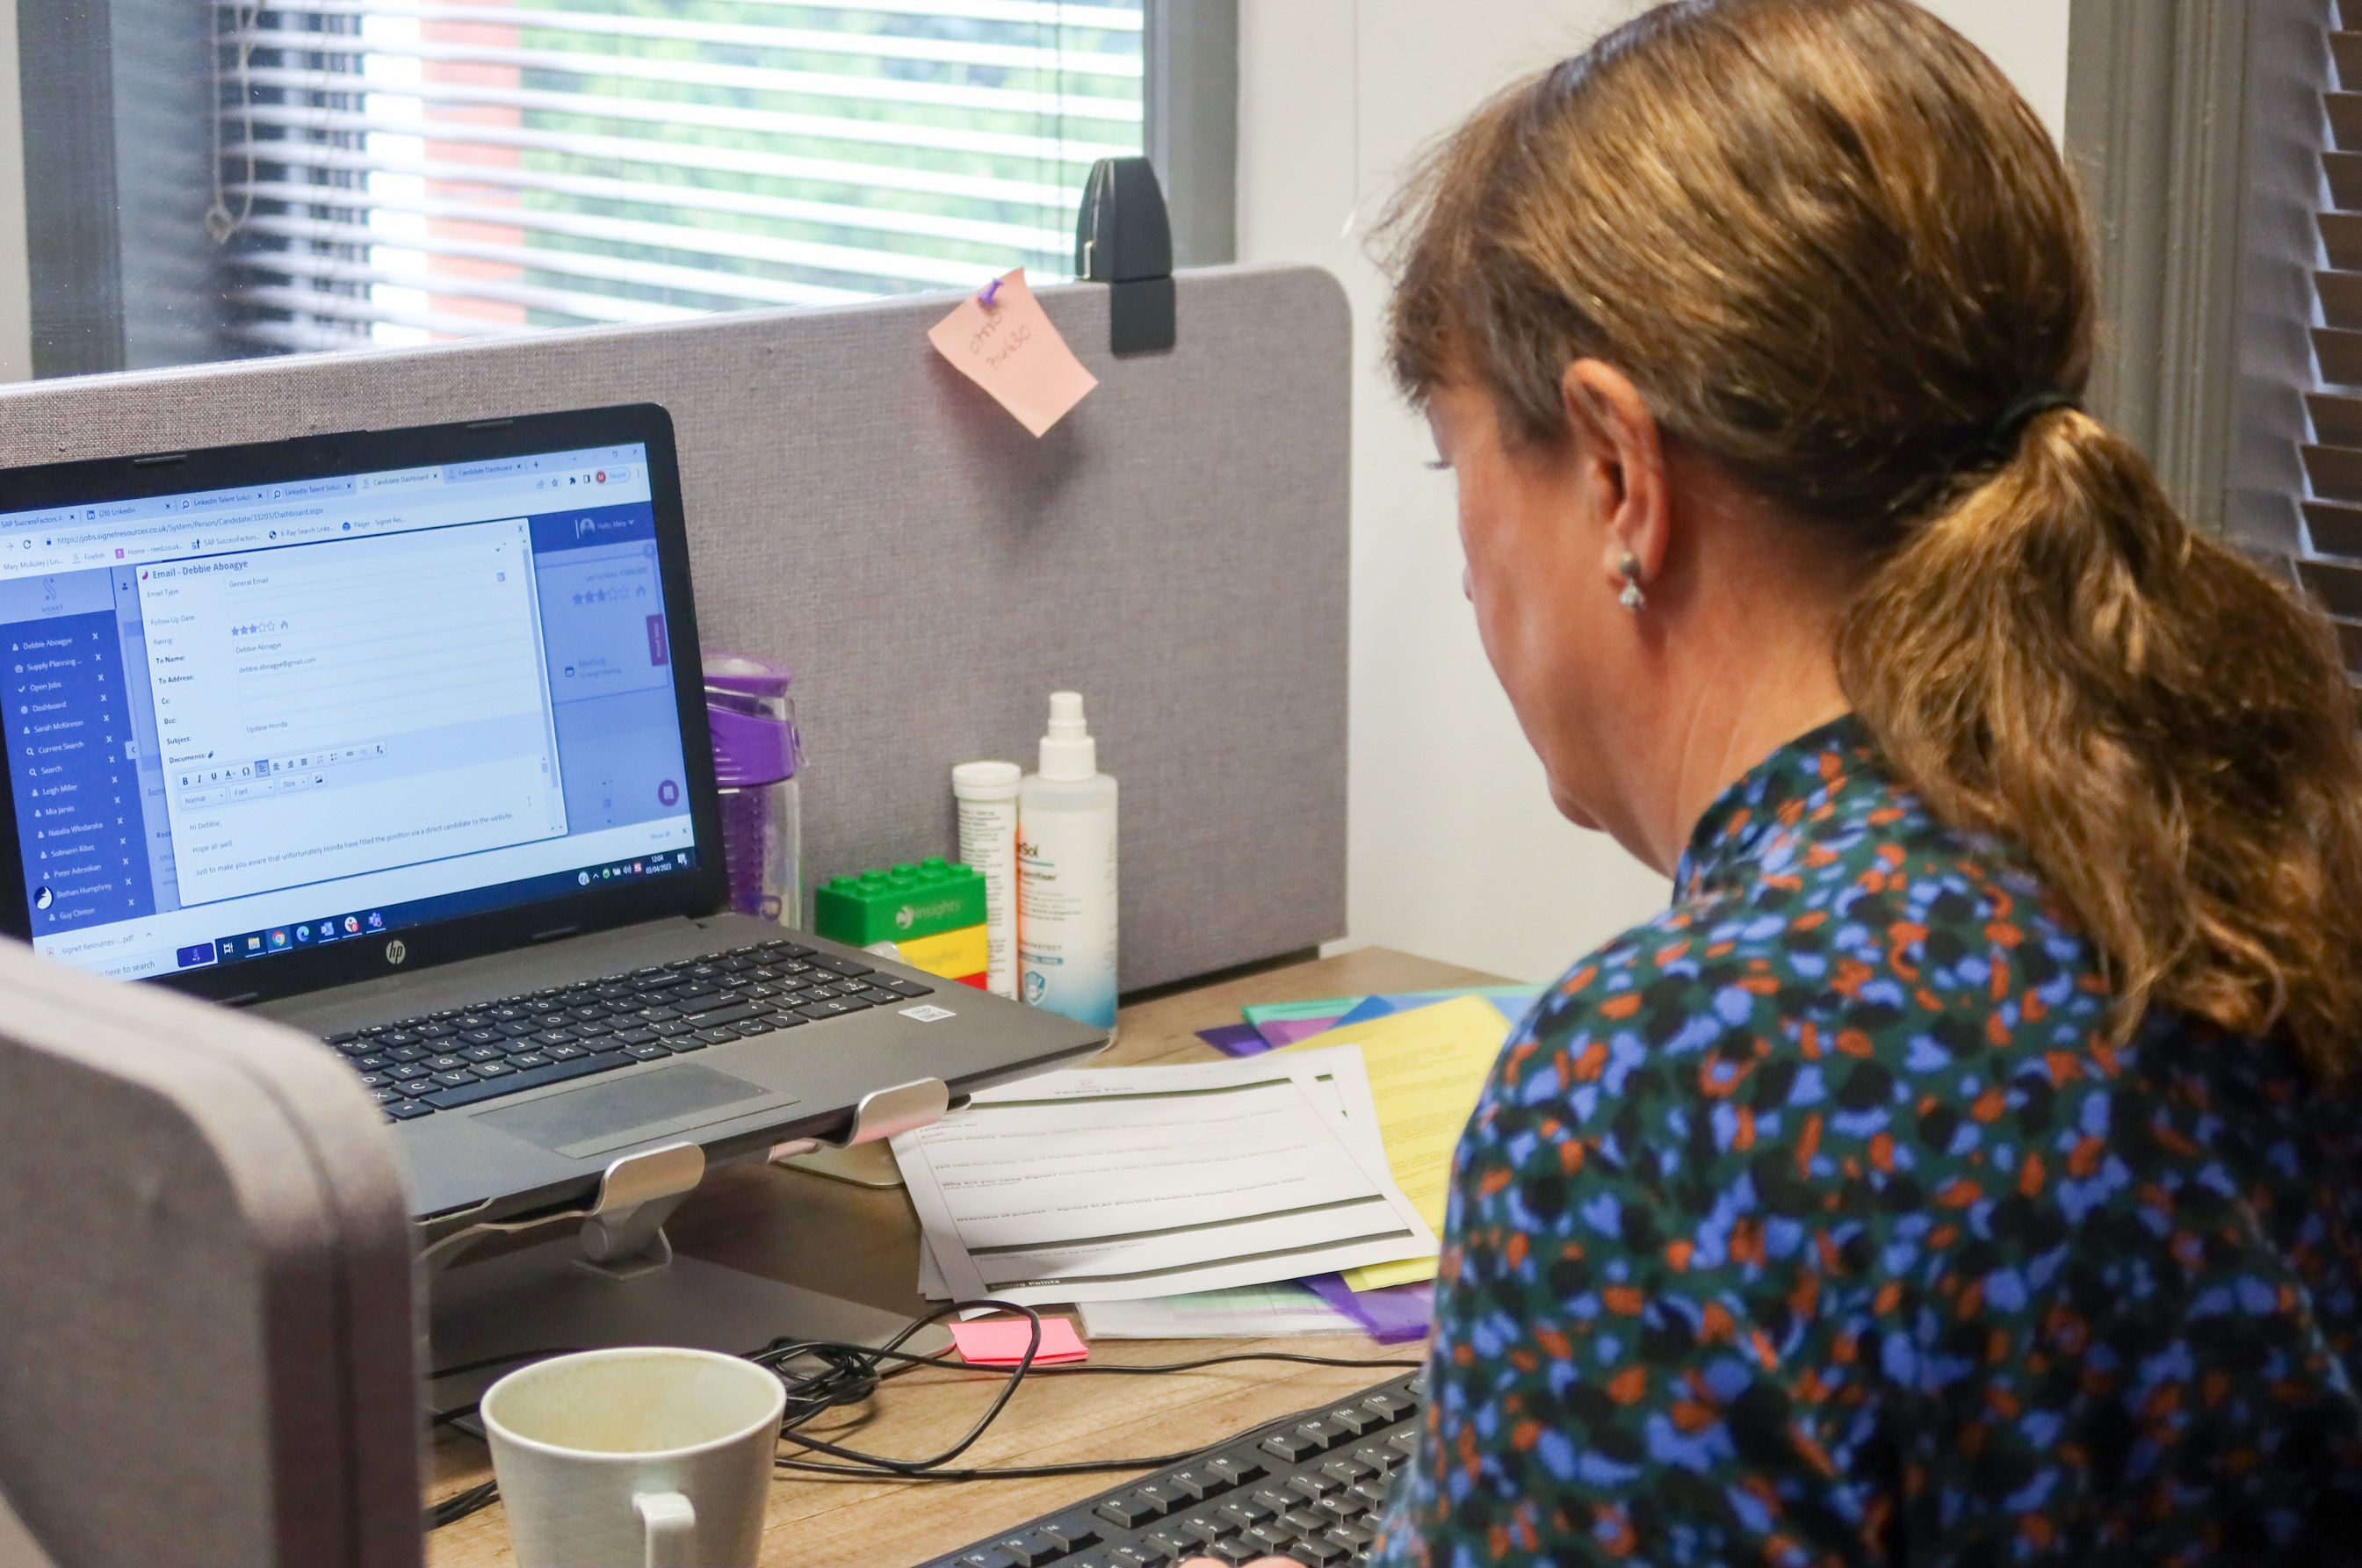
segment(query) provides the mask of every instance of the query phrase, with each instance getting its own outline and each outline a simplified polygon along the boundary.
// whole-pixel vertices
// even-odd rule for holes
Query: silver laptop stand
[[[661,1343],[745,1354],[783,1337],[879,1345],[900,1331],[907,1320],[897,1314],[676,1253],[664,1231],[667,1220],[705,1177],[709,1163],[695,1143],[679,1143],[623,1156],[607,1167],[596,1194],[585,1204],[508,1220],[470,1221],[466,1211],[420,1227],[419,1266],[429,1305],[427,1368],[469,1369],[429,1384],[434,1403],[447,1408],[472,1399],[501,1375],[539,1352]],[[765,1159],[876,1143],[941,1120],[952,1104],[944,1082],[927,1077],[865,1096],[843,1140],[803,1140],[774,1147]],[[489,1241],[572,1224],[576,1231],[464,1264],[460,1259]],[[912,1353],[935,1353],[950,1342],[947,1333],[934,1328],[907,1342]]]

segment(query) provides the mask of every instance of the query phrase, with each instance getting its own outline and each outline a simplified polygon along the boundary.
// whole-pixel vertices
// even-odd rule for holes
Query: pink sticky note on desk
[[[1022,267],[1002,277],[993,290],[992,305],[973,294],[929,331],[930,341],[950,363],[990,393],[1038,438],[1098,385],[1096,379],[1074,356],[1027,285]]]
[[[972,1364],[1014,1364],[1022,1360],[1034,1326],[1027,1320],[1004,1319],[954,1322],[949,1327],[963,1359]],[[1070,1320],[1060,1318],[1041,1319],[1041,1345],[1033,1359],[1036,1365],[1083,1360],[1088,1355]]]

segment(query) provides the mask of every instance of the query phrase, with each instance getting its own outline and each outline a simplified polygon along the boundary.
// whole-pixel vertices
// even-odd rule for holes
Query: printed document
[[[1343,1026],[1255,1059],[1285,1062],[1299,1055],[1318,1054],[1324,1060],[1341,1046],[1358,1054],[1365,1066],[1390,1174],[1431,1228],[1442,1226],[1456,1145],[1505,1042],[1507,1027],[1498,1008],[1481,996],[1464,996],[1454,1000]],[[1422,1258],[1344,1271],[1348,1284],[1357,1291],[1435,1277],[1436,1261],[1432,1253]]]
[[[895,1138],[894,1150],[925,1233],[928,1281],[947,1299],[990,1297],[1025,1304],[1136,1299],[1260,1283],[1434,1254],[1435,1234],[1390,1178],[1366,1078],[1351,1052],[1332,1055],[1064,1072],[986,1092],[944,1121]]]

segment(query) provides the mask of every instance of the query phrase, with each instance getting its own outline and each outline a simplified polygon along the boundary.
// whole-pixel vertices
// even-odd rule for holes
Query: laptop
[[[790,1137],[841,1135],[865,1095],[917,1079],[940,1078],[954,1097],[1088,1056],[1107,1043],[1100,1031],[729,911],[673,431],[661,407],[635,405],[28,468],[0,473],[0,931],[80,968],[249,1009],[311,1034],[345,1060],[382,1109],[409,1172],[416,1216],[514,1213],[576,1195],[630,1151],[690,1140],[716,1159]]]

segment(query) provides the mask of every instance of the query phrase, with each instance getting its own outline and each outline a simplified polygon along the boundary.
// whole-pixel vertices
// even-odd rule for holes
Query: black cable
[[[1042,1335],[1040,1315],[1032,1309],[995,1299],[948,1303],[913,1319],[882,1345],[779,1339],[746,1358],[778,1375],[788,1392],[779,1437],[803,1450],[845,1462],[833,1465],[785,1455],[774,1459],[778,1471],[800,1474],[916,1481],[1025,1479],[1162,1468],[1195,1458],[1203,1447],[1164,1455],[1099,1459],[1036,1465],[955,1467],[951,1463],[973,1446],[999,1417],[1025,1378],[1058,1375],[1163,1375],[1243,1363],[1266,1362],[1364,1369],[1415,1370],[1425,1364],[1416,1360],[1368,1360],[1281,1352],[1236,1353],[1166,1364],[1034,1366]],[[804,1434],[800,1429],[828,1411],[868,1402],[887,1380],[926,1367],[1000,1376],[1003,1386],[966,1435],[938,1455],[909,1460],[866,1453]],[[1019,1313],[1032,1326],[1025,1353],[1011,1366],[980,1365],[941,1354],[923,1354],[901,1349],[919,1331],[953,1315],[982,1310]],[[480,1510],[498,1496],[495,1483],[486,1482],[432,1505],[427,1513],[427,1529],[437,1529]],[[509,1363],[524,1363],[569,1352],[552,1349],[490,1358],[435,1372],[431,1381]],[[473,1404],[436,1414],[433,1425],[447,1425],[476,1412]],[[781,1369],[801,1360],[819,1364],[815,1372],[792,1373]]]
[[[774,1461],[777,1467],[800,1473],[924,1480],[1023,1479],[1102,1472],[1159,1469],[1195,1457],[1203,1448],[1165,1455],[1074,1462],[1051,1465],[950,1468],[947,1462],[973,1444],[1006,1404],[1026,1375],[1158,1375],[1246,1362],[1275,1362],[1360,1368],[1376,1367],[1415,1370],[1424,1364],[1418,1361],[1377,1361],[1307,1355],[1294,1352],[1239,1353],[1154,1365],[1032,1366],[1032,1348],[1014,1368],[982,1367],[937,1356],[913,1356],[896,1348],[910,1336],[907,1331],[875,1352],[846,1346],[870,1357],[900,1359],[911,1364],[999,1374],[1008,1378],[1002,1392],[967,1437],[945,1454],[927,1461],[901,1461],[862,1452],[800,1434],[793,1422],[783,1427],[782,1438],[809,1451],[848,1461],[846,1464],[826,1465],[784,1456]],[[929,1320],[966,1308],[955,1305],[932,1315]],[[1026,1312],[1035,1324],[1033,1342],[1038,1346],[1039,1315]]]
[[[546,1347],[486,1357],[427,1373],[426,1381],[433,1383],[491,1367],[543,1359],[560,1354],[578,1353],[578,1347]]]
[[[1194,1458],[1203,1452],[1202,1448],[1170,1455],[1075,1462],[1032,1466],[1002,1466],[935,1469],[913,1473],[900,1473],[859,1465],[826,1465],[786,1458],[775,1460],[776,1468],[792,1473],[917,1482],[948,1482],[1028,1479],[1066,1475],[1161,1469]]]
[[[1140,1375],[1186,1372],[1241,1362],[1281,1362],[1320,1366],[1417,1370],[1427,1364],[1419,1360],[1369,1360],[1307,1355],[1296,1353],[1237,1353],[1187,1362],[1141,1365],[1053,1365],[1033,1368],[1032,1376],[1045,1376],[1069,1375]]]
[[[955,1313],[995,1309],[1021,1314],[1031,1325],[1027,1347],[1014,1366],[1005,1369],[1005,1385],[967,1432],[951,1447],[929,1459],[904,1461],[867,1454],[799,1434],[797,1429],[831,1406],[822,1404],[797,1420],[782,1422],[781,1436],[812,1451],[898,1474],[933,1471],[947,1465],[977,1442],[1006,1407],[1032,1366],[1043,1341],[1040,1314],[1029,1307],[991,1300],[968,1303],[948,1303],[914,1320],[883,1345],[874,1348],[821,1342],[798,1342],[783,1346],[776,1343],[767,1353],[776,1358],[765,1363],[776,1371],[778,1362],[803,1353],[842,1356],[858,1369],[852,1379],[866,1397],[877,1388],[876,1364],[890,1358],[945,1364],[939,1357],[915,1357],[899,1349],[920,1331]],[[853,1399],[838,1399],[831,1404],[853,1403]]]
[[[576,1347],[546,1347],[487,1357],[430,1372],[425,1380],[431,1384],[492,1367],[541,1360],[562,1354],[578,1353]],[[478,1403],[471,1403],[434,1413],[429,1419],[430,1430],[454,1425],[478,1414]]]
[[[1319,1366],[1416,1370],[1426,1364],[1420,1361],[1313,1356],[1297,1353],[1267,1352],[1231,1353],[1185,1362],[1138,1365],[1114,1364],[1081,1365],[1054,1364],[1032,1366],[1028,1375],[1041,1377],[1062,1375],[1145,1375],[1186,1372],[1241,1362],[1281,1362]],[[927,1355],[822,1342],[807,1342],[801,1348],[810,1353],[823,1350],[841,1350],[865,1356],[888,1356],[909,1364],[880,1375],[889,1376],[927,1366],[948,1370],[1006,1375],[1012,1370],[998,1365],[954,1360],[943,1354]]]
[[[433,1504],[426,1512],[425,1528],[430,1532],[455,1522],[482,1509],[497,1497],[496,1483],[489,1481]]]
[[[425,1529],[430,1532],[465,1518],[490,1505],[498,1496],[496,1483],[487,1481],[430,1505],[425,1515]],[[430,1384],[495,1366],[526,1363],[575,1352],[569,1347],[548,1347],[492,1356],[429,1372],[426,1380]],[[430,1430],[454,1425],[477,1414],[479,1404],[473,1402],[433,1414],[428,1421]]]
[[[920,1331],[953,1313],[969,1310],[1001,1310],[1021,1313],[1032,1324],[1028,1346],[1003,1389],[967,1434],[942,1454],[917,1463],[916,1468],[932,1468],[955,1459],[982,1436],[1007,1404],[1038,1352],[1042,1333],[1039,1314],[1030,1308],[995,1300],[947,1304],[913,1320],[879,1348],[829,1342],[777,1341],[749,1359],[775,1373],[789,1387],[791,1401],[800,1401],[799,1414],[783,1417],[782,1435],[827,1409],[870,1397],[879,1382],[876,1364],[889,1357],[923,1361],[899,1349]],[[435,1504],[426,1513],[426,1529],[437,1529],[481,1509],[497,1497],[497,1483],[488,1482]],[[779,1368],[781,1364],[808,1356],[822,1360],[830,1370],[800,1390]],[[529,1353],[516,1357],[493,1358],[445,1371],[442,1377],[507,1360],[526,1361],[535,1357]],[[461,1418],[463,1411],[440,1412],[435,1424]],[[860,1462],[870,1458],[851,1451],[833,1451]],[[797,1438],[800,1442],[828,1449],[815,1440]],[[894,1467],[897,1462],[877,1459],[879,1467]]]

